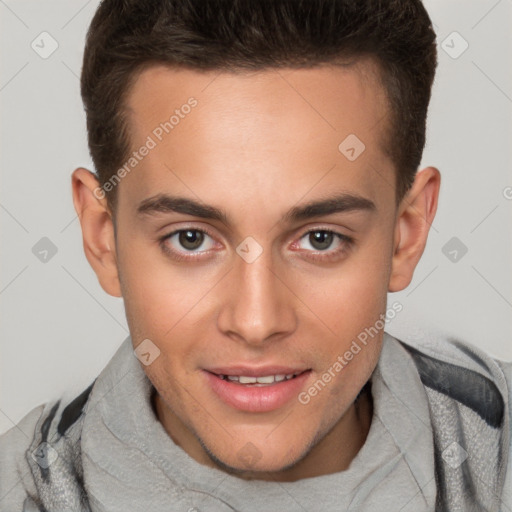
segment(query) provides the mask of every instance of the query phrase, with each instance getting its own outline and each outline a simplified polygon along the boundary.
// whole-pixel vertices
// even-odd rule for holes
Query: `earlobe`
[[[389,292],[401,291],[409,285],[412,279],[415,268],[425,248],[430,227],[434,219],[437,207],[440,184],[440,174],[437,168],[427,167],[418,173],[410,190],[400,203],[395,226],[394,241],[394,247],[391,272],[388,289]]]
[[[108,294],[117,297],[122,297],[118,273],[113,219],[103,192],[95,175],[85,168],[77,168],[72,175],[72,185],[73,203],[81,224],[84,251],[87,259],[95,272],[102,287]]]

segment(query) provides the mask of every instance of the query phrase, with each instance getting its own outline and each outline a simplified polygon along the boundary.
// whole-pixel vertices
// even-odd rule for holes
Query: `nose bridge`
[[[279,276],[278,271],[273,264],[270,249],[264,251],[253,261],[247,261],[241,256],[236,256],[229,286],[227,299],[219,316],[219,327],[225,334],[236,335],[247,343],[254,345],[264,343],[271,335],[290,333],[295,327],[295,318],[291,295]]]

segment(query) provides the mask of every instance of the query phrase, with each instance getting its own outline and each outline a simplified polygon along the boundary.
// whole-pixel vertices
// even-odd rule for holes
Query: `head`
[[[134,348],[147,339],[159,355],[144,369],[157,390],[157,410],[172,438],[196,459],[248,476],[283,474],[303,465],[322,449],[328,454],[340,433],[357,437],[354,401],[378,362],[388,293],[406,288],[424,249],[437,204],[439,172],[431,166],[418,172],[424,144],[427,111],[436,64],[435,35],[421,2],[412,0],[382,2],[337,0],[280,1],[103,0],[88,31],[81,82],[90,150],[97,174],[78,168],[73,175],[74,202],[81,221],[86,255],[106,293],[123,298]],[[271,384],[292,390],[248,400],[247,388],[233,399],[222,377],[223,372],[286,372],[301,373],[292,384]],[[362,331],[374,333],[362,343]]]

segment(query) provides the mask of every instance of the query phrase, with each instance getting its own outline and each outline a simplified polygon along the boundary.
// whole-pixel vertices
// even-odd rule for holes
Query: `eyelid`
[[[303,231],[298,231],[303,233],[299,235],[294,235],[294,239],[299,240],[305,236],[309,234],[314,232],[323,231],[331,233],[338,236],[343,239],[347,240],[354,241],[353,237],[338,230],[332,227],[319,225],[317,226],[309,227]]]
[[[216,240],[216,237],[210,229],[203,226],[195,226],[189,223],[183,223],[183,226],[173,227],[173,229],[169,231],[164,229],[160,231],[164,232],[163,236],[159,236],[159,240],[164,240],[169,238],[181,232],[186,231],[197,231],[206,234],[212,238]]]
[[[210,249],[202,251],[194,251],[180,250],[170,247],[166,242],[171,238],[181,232],[188,231],[196,231],[208,235],[214,242],[214,244],[218,244],[216,238],[211,231],[207,228],[195,226],[189,224],[185,226],[176,228],[160,237],[158,238],[159,244],[164,252],[177,260],[191,260],[203,257],[204,254],[208,254],[216,249]]]
[[[291,249],[295,252],[302,253],[309,260],[327,263],[337,261],[355,246],[355,241],[353,237],[340,232],[330,227],[323,226],[316,226],[314,227],[310,227],[305,231],[291,244],[298,249]],[[305,250],[297,247],[298,243],[306,236],[313,232],[317,232],[319,231],[323,231],[331,233],[336,237],[340,244],[340,246],[334,249],[320,250]]]

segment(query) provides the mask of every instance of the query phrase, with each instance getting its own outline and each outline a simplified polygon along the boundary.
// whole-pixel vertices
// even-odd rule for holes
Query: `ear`
[[[102,287],[108,294],[117,297],[122,297],[118,273],[113,219],[105,197],[105,192],[101,189],[96,176],[85,168],[77,168],[72,175],[72,183],[73,203],[81,224],[84,251],[87,259],[95,272]]]
[[[418,172],[409,191],[399,204],[395,226],[394,247],[391,272],[388,289],[389,292],[401,291],[409,285],[412,279],[415,268],[425,248],[430,227],[433,221],[437,208],[440,183],[440,174],[437,168],[428,167]]]

